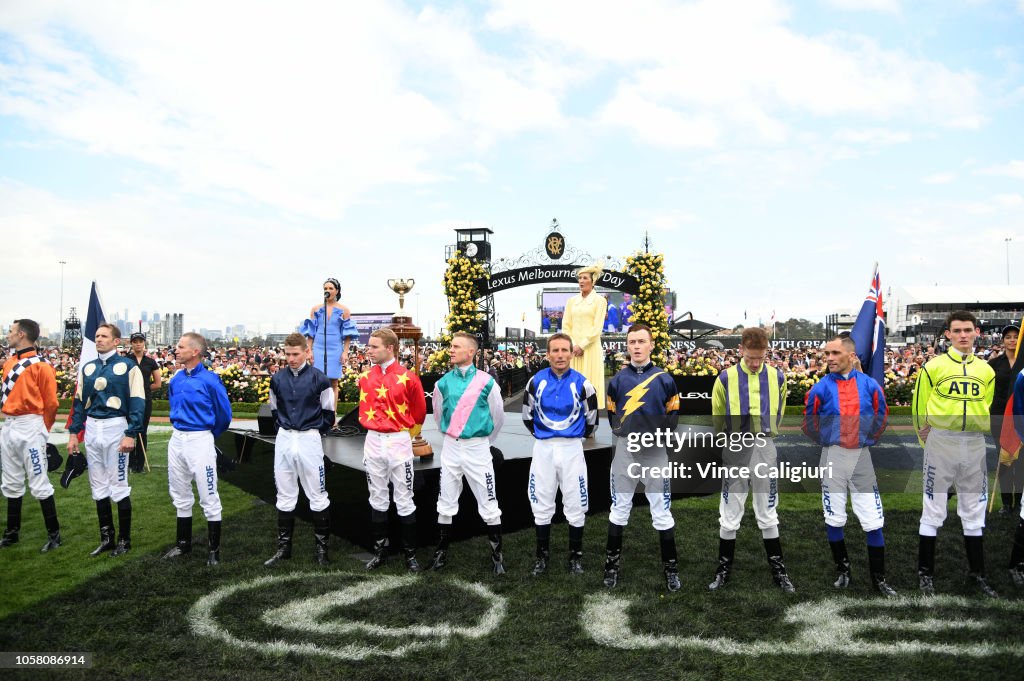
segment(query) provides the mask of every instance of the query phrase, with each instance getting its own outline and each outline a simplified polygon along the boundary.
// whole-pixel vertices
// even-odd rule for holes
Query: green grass
[[[94,502],[91,497],[87,474],[75,479],[67,490],[59,486],[61,471],[49,474],[56,491],[56,502],[63,544],[57,551],[45,556],[39,555],[37,550],[47,541],[39,504],[27,493],[24,499],[20,542],[14,547],[0,551],[0,570],[7,585],[18,583],[15,579],[18,575],[33,582],[33,588],[5,588],[0,603],[0,618],[24,610],[53,595],[62,593],[119,568],[120,561],[109,559],[109,554],[90,560],[87,554],[99,543],[98,525]],[[168,493],[166,451],[170,433],[153,433],[149,438],[149,459],[152,473],[130,474],[133,514],[132,551],[128,555],[133,557],[157,552],[175,541],[176,514]],[[231,485],[220,484],[224,518],[229,525],[234,515],[251,507],[254,501],[251,496]],[[198,537],[205,537],[206,523],[197,502],[194,511],[194,531]],[[116,504],[113,509],[116,524]]]
[[[334,647],[372,643],[384,651],[421,639],[412,634],[396,639],[349,632],[299,634],[263,620],[264,613],[304,597],[319,602],[332,592],[406,574],[397,559],[368,577],[352,554],[361,550],[338,538],[332,539],[332,567],[322,570],[313,564],[311,528],[298,523],[293,560],[277,570],[261,565],[274,549],[275,511],[228,484],[220,484],[225,511],[221,566],[207,569],[199,550],[191,558],[170,562],[159,557],[174,540],[174,512],[167,494],[165,469],[132,477],[135,518],[132,551],[122,559],[87,557],[97,540],[94,508],[84,478],[57,494],[66,544],[50,556],[36,552],[46,538],[36,505],[26,504],[21,544],[0,552],[0,651],[91,651],[95,667],[88,671],[4,671],[3,678],[202,679],[534,679],[888,679],[1017,679],[1022,657],[998,652],[973,660],[933,653],[863,656],[836,654],[770,654],[739,656],[676,649],[624,650],[597,643],[586,631],[582,617],[589,598],[603,593],[600,568],[607,514],[588,517],[583,576],[575,578],[565,573],[566,526],[556,525],[552,537],[552,569],[540,579],[529,576],[534,544],[532,530],[506,536],[506,577],[492,578],[485,538],[453,544],[448,570],[425,575],[371,599],[327,607],[320,621],[350,620],[391,627],[429,625],[442,619],[456,626],[472,626],[488,606],[483,597],[466,592],[458,582],[482,584],[507,600],[507,613],[494,632],[479,639],[455,637],[446,645],[396,658],[374,655],[360,662],[260,648],[248,651],[193,633],[188,614],[196,601],[220,588],[270,575],[303,577],[227,597],[212,611],[218,622],[240,637],[263,643],[278,640]],[[788,607],[823,600],[864,606],[862,617],[879,617],[867,580],[863,535],[853,519],[847,533],[856,582],[847,595],[836,596],[831,585],[832,567],[816,494],[782,494],[780,510],[782,541],[797,594],[788,598],[771,584],[759,535],[749,510],[739,537],[734,578],[722,594],[705,591],[717,561],[717,497],[687,499],[674,503],[683,588],[677,595],[664,592],[656,537],[646,508],[636,507],[625,537],[623,581],[612,595],[629,599],[630,628],[641,634],[732,638],[737,641],[792,641],[801,628],[784,620]],[[993,517],[986,532],[986,554],[993,585],[1013,601],[1011,609],[991,610],[962,579],[966,569],[958,523],[953,514],[939,537],[937,586],[941,593],[968,597],[968,607],[914,608],[896,619],[978,619],[994,627],[951,634],[906,634],[883,628],[863,633],[868,641],[986,642],[1019,647],[1024,601],[1012,588],[1004,570],[1016,521]],[[920,494],[886,494],[886,535],[890,582],[903,593],[914,593]],[[152,438],[152,463],[163,464],[166,439]],[[205,531],[196,508],[197,539]]]

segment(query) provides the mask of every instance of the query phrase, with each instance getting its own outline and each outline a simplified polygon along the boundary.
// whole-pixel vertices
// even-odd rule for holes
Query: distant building
[[[184,331],[183,317],[183,313],[175,313],[169,318],[173,321],[171,325],[172,331],[172,337],[175,341],[180,338]]]
[[[149,324],[150,333],[148,339],[152,345],[163,346],[174,345],[184,332],[183,317],[182,313],[173,313],[165,316],[162,320],[156,321],[154,316],[154,321]]]
[[[1024,313],[1024,286],[975,286],[913,286],[896,288],[892,301],[888,305],[887,326],[891,334],[928,342],[943,332],[945,319],[950,311],[964,309],[973,312],[978,318],[983,334],[990,334],[1011,323],[1019,324]]]
[[[855,324],[857,313],[849,309],[840,309],[826,316],[825,327],[826,337],[830,338],[843,332],[850,332]]]

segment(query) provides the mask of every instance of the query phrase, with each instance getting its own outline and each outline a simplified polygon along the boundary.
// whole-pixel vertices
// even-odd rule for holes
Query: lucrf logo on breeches
[[[406,462],[404,467],[405,471],[405,483],[407,490],[412,491],[413,487],[413,468],[411,462]]]
[[[494,478],[492,473],[489,472],[485,474],[485,484],[488,497],[487,496],[488,500],[494,500],[495,498]]]
[[[117,468],[118,474],[118,481],[122,482],[126,480],[126,471],[127,453],[121,452],[118,457],[118,464]]]
[[[536,485],[535,474],[531,472],[529,481],[528,490],[529,498],[531,502],[536,503],[539,501],[536,495]]]
[[[586,478],[581,475],[578,479],[579,488],[580,494],[580,502],[583,507],[587,507],[589,504],[589,498],[587,489]]]
[[[319,476],[320,492],[325,492],[325,468],[321,465],[319,468]]]
[[[214,467],[208,465],[206,468],[206,481],[208,493],[209,495],[215,494],[216,490],[215,479],[215,471]]]
[[[38,475],[42,474],[42,469],[39,451],[37,448],[31,448],[29,451],[32,468],[32,475]]]
[[[830,494],[827,485],[822,485],[822,496],[823,508],[825,513],[830,516],[835,515],[832,508]]]
[[[935,466],[930,465],[926,467],[925,484],[925,494],[928,499],[934,499],[934,492],[936,472]]]

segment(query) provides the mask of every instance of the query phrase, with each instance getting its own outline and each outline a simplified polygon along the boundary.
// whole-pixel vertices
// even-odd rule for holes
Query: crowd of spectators
[[[680,368],[679,373],[696,374],[692,367],[703,368],[715,374],[739,362],[739,351],[734,349],[698,348],[692,351],[676,350],[671,363]],[[772,365],[780,368],[787,373],[802,375],[824,374],[827,370],[823,348],[800,348],[796,349],[777,349],[769,351],[767,361]],[[886,372],[904,378],[912,377],[929,360],[937,354],[936,347],[915,344],[886,350]],[[995,357],[1002,351],[997,347],[978,348],[977,356],[987,360]],[[608,351],[609,365],[623,364],[628,360],[624,354]]]
[[[925,363],[946,349],[940,342],[932,345],[911,344],[898,348],[888,349],[885,354],[885,392],[890,406],[909,404],[917,374]],[[768,363],[785,371],[789,390],[789,404],[802,404],[804,395],[814,383],[828,372],[822,347],[821,348],[774,349],[769,351],[767,358]],[[739,361],[739,351],[732,349],[698,348],[693,351],[677,350],[667,366],[672,373],[681,375],[714,376]],[[1002,351],[998,345],[987,344],[978,348],[976,354],[985,361],[998,356]],[[627,358],[623,354],[609,352],[608,365],[613,368],[626,362]]]
[[[261,388],[274,373],[285,366],[283,349],[276,347],[213,347],[204,358],[205,366],[238,384],[238,396],[258,399],[266,391]],[[941,344],[925,345],[918,344],[886,350],[886,392],[891,404],[908,404],[917,372],[925,362],[944,350]],[[789,349],[774,349],[769,352],[768,362],[786,372],[791,404],[802,403],[803,396],[812,384],[827,372],[823,350],[819,348],[804,347]],[[691,350],[681,349],[675,350],[667,367],[672,373],[682,375],[713,376],[739,361],[739,350],[711,347],[699,347]],[[498,377],[522,368],[530,376],[544,365],[543,343],[525,342],[516,346],[483,351],[482,366]],[[45,348],[44,355],[57,371],[61,398],[71,398],[74,389],[77,356],[57,348]],[[148,348],[166,380],[172,375],[175,367],[174,351],[172,347]],[[348,374],[356,374],[369,368],[370,363],[363,349],[353,345],[348,357]],[[629,362],[624,352],[609,350],[606,354],[606,367],[611,374]],[[987,344],[976,351],[979,357],[987,360],[995,357],[1002,351],[997,344]],[[404,345],[398,360],[409,369],[414,368],[413,348]],[[427,358],[436,345],[428,342],[420,346],[420,371],[424,371]]]

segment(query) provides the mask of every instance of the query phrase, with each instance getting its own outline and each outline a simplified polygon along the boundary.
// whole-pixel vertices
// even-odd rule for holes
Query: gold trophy
[[[415,279],[389,279],[387,282],[389,288],[399,295],[400,310],[398,314],[393,317],[393,322],[401,319],[406,320],[411,323],[411,317],[404,317],[404,297],[413,287],[415,283]]]
[[[392,316],[392,322],[390,326],[400,340],[412,340],[414,344],[414,372],[419,374],[420,357],[418,342],[422,337],[421,329],[413,323],[412,318],[404,314],[404,297],[414,287],[415,279],[390,279],[386,282],[391,290],[398,294],[400,308],[399,313]],[[418,433],[412,439],[413,454],[418,457],[429,457],[434,455],[431,445]]]

